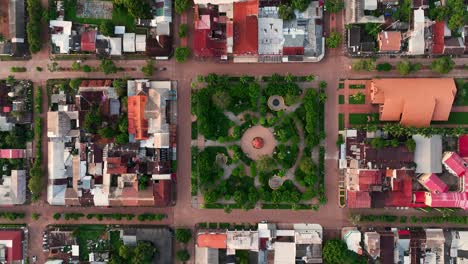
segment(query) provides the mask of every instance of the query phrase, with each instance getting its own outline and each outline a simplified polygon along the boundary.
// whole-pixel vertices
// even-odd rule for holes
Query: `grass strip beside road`
[[[339,103],[340,104],[344,104],[345,102],[344,95],[339,95],[338,99]]]
[[[445,125],[467,125],[468,123],[468,112],[451,112],[447,121],[434,121],[430,124]]]
[[[343,130],[345,125],[344,119],[344,115],[343,113],[339,113],[338,119],[339,123],[339,130]]]

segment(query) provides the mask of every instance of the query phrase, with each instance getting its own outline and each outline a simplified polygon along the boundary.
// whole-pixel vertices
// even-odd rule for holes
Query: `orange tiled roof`
[[[199,234],[197,238],[197,246],[200,247],[205,247],[212,248],[223,249],[227,248],[227,234]]]
[[[379,47],[380,51],[400,51],[402,38],[401,33],[398,31],[383,31],[379,33],[378,37]]]
[[[128,96],[128,130],[129,134],[133,134],[136,140],[143,140],[148,138],[148,120],[145,119],[144,111],[147,100],[147,95],[136,95],[134,96]]]
[[[371,103],[380,105],[380,121],[399,121],[403,126],[422,127],[428,127],[431,121],[447,121],[449,116],[456,92],[457,91],[454,80],[449,78],[397,78],[393,79],[373,79],[370,83]]]

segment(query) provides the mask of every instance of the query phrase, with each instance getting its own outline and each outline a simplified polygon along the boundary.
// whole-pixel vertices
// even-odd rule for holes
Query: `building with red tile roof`
[[[448,186],[434,173],[431,174],[427,173],[429,174],[424,174],[418,178],[418,181],[427,189],[431,192],[434,193],[444,193],[448,191]]]
[[[127,173],[127,165],[122,162],[122,158],[120,157],[107,157],[107,169],[105,173],[110,174],[122,174]]]
[[[399,52],[401,48],[401,44],[402,38],[401,33],[398,31],[383,31],[378,34],[378,38],[377,38],[379,45],[379,50],[382,52]]]
[[[171,200],[172,185],[172,181],[170,180],[159,180],[153,184],[153,188],[154,204],[157,206],[168,206]]]
[[[26,154],[26,150],[24,149],[0,149],[0,158],[11,159],[18,159],[25,158]]]
[[[227,40],[229,33],[230,29],[232,38],[232,22],[227,19],[225,15],[221,16],[215,6],[208,6],[208,8],[202,8],[195,4],[194,25],[194,55],[202,57],[213,57],[211,56],[219,57],[227,54]]]
[[[23,260],[23,247],[22,243],[23,239],[23,232],[19,230],[9,230],[7,231],[3,229],[0,233],[0,245],[5,246],[5,252],[5,259],[7,264],[14,263],[21,263]]]
[[[412,202],[412,175],[414,175],[414,170],[396,170],[394,175],[391,179],[390,187],[391,185],[391,191],[386,192],[385,206],[390,207],[408,207]]]
[[[347,204],[348,208],[371,208],[371,198],[369,192],[359,192],[361,191],[355,192],[351,191],[347,191]]]
[[[437,21],[432,27],[432,34],[433,38],[432,45],[433,43],[432,49],[432,53],[435,54],[443,54],[444,50],[444,22],[442,21]]]
[[[148,139],[148,121],[145,117],[145,106],[148,99],[146,95],[137,95],[133,96],[128,96],[128,131],[130,135],[133,135],[135,140],[143,140]]]
[[[234,55],[257,55],[258,51],[258,0],[249,0],[251,1],[239,2],[234,2],[234,19],[233,17],[234,24],[234,37],[233,35],[234,44],[233,51]]]
[[[226,249],[227,247],[227,235],[226,233],[222,234],[212,233],[202,233],[197,235],[197,246],[199,247],[203,247],[219,249]]]
[[[91,31],[89,31],[82,33],[81,38],[81,51],[92,52],[96,52],[96,39],[97,31],[93,30]]]
[[[442,162],[447,170],[451,173],[459,177],[460,177],[464,176],[468,168],[468,163],[460,157],[457,153],[453,152],[446,152],[443,157]]]
[[[426,195],[425,204],[428,206],[432,207],[455,208],[460,208],[466,210],[468,209],[468,193],[463,192],[465,193],[452,192],[433,194],[435,193],[426,192],[425,195]]]
[[[466,159],[467,157],[468,159],[468,135],[463,135],[459,137],[458,146],[458,152],[461,157]]]

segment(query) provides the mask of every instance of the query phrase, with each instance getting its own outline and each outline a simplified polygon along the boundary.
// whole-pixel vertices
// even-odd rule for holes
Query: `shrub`
[[[389,63],[380,63],[382,64],[378,64],[376,68],[378,70],[376,71],[381,71],[385,72],[393,70],[392,69],[392,65]]]
[[[326,44],[327,48],[338,48],[342,41],[342,36],[339,32],[333,31],[329,34],[331,35],[327,38],[326,39]]]
[[[91,66],[87,65],[83,65],[82,68],[83,72],[87,72],[86,73],[92,72],[92,70]]]
[[[353,63],[352,68],[355,71],[371,71],[375,70],[375,61],[372,59],[360,59]]]
[[[40,216],[40,214],[38,213],[33,213],[31,216],[33,220],[38,220]]]
[[[190,49],[187,47],[177,47],[175,51],[175,58],[177,62],[181,63],[186,61],[190,55]]]
[[[102,60],[101,61],[100,68],[106,75],[115,73],[119,70],[115,65],[113,61],[108,59],[104,59]]]
[[[438,73],[445,74],[451,71],[455,65],[455,63],[450,57],[446,56],[447,57],[442,57],[434,60],[431,65],[431,70]]]
[[[190,2],[187,0],[175,0],[175,9],[176,13],[181,14],[187,10],[190,6]]]
[[[53,217],[55,220],[59,220],[60,219],[62,215],[59,213],[55,213],[53,216]]]
[[[179,29],[179,33],[178,31],[179,38],[183,38],[187,36],[187,24],[180,24]]]
[[[188,243],[192,237],[192,233],[190,229],[177,229],[175,233],[176,240],[181,243]]]
[[[148,59],[146,65],[141,68],[143,69],[141,69],[144,74],[145,77],[151,77],[153,75],[154,69],[154,61],[150,59],[149,61]]]
[[[336,13],[340,11],[345,8],[344,1],[342,0],[329,0],[325,1],[325,7],[328,12],[332,13]]]
[[[11,67],[10,70],[12,72],[25,72],[28,70],[24,67]]]
[[[190,255],[188,251],[185,249],[181,249],[183,250],[178,250],[176,254],[178,261],[184,262],[189,260],[190,259]]]
[[[43,70],[43,68],[38,66],[36,68],[37,71],[42,72]]]

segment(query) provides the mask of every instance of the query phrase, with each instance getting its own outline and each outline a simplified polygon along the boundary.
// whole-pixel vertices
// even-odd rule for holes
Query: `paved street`
[[[43,263],[41,231],[47,224],[64,223],[72,224],[94,223],[98,220],[83,219],[78,221],[55,221],[52,217],[55,212],[112,213],[166,213],[169,217],[158,223],[176,226],[185,226],[190,227],[199,222],[248,222],[253,223],[265,220],[276,222],[307,222],[318,223],[328,229],[335,229],[347,224],[348,210],[339,208],[337,189],[338,171],[337,166],[338,150],[336,146],[338,127],[338,81],[342,78],[368,78],[377,75],[381,77],[395,77],[400,76],[395,71],[384,73],[355,73],[350,70],[350,59],[344,56],[340,49],[328,51],[324,60],[318,63],[260,64],[222,64],[212,61],[201,61],[192,59],[182,64],[176,63],[174,59],[162,62],[156,62],[155,67],[167,67],[166,71],[153,73],[153,79],[178,80],[178,154],[177,197],[176,206],[171,208],[152,208],[148,207],[130,208],[100,208],[56,207],[48,205],[45,201],[45,189],[40,202],[29,205],[5,208],[6,211],[24,211],[28,215],[23,222],[29,223],[30,233],[30,255],[38,255],[38,263]],[[190,182],[191,160],[190,152],[191,134],[190,95],[190,83],[198,75],[205,75],[213,72],[218,74],[262,76],[275,73],[301,75],[313,74],[328,83],[326,110],[326,129],[327,137],[325,141],[326,153],[326,188],[328,203],[321,207],[319,211],[263,210],[254,210],[248,211],[234,210],[229,215],[220,210],[204,210],[192,208],[191,203]],[[145,64],[145,60],[135,60],[115,61],[117,67],[134,68],[135,71],[118,73],[106,76],[101,72],[84,73],[80,72],[48,72],[47,65],[53,62],[49,60],[48,51],[44,46],[43,51],[28,61],[0,61],[0,80],[12,74],[18,79],[28,79],[34,81],[36,89],[41,84],[45,90],[46,79],[79,77],[86,78],[115,78],[129,76],[133,78],[143,78],[140,68]],[[46,116],[43,112],[43,143],[44,171],[46,171],[47,157]],[[426,70],[422,70],[409,76],[423,77],[440,76]],[[342,14],[335,15],[334,24],[339,32],[343,29]],[[446,75],[457,77],[468,76],[468,71],[457,69]],[[13,66],[27,67],[28,72],[11,74],[9,70]],[[142,224],[135,219],[131,221],[113,221],[103,220],[101,223]],[[99,65],[98,60],[87,60],[82,63],[95,67]],[[57,61],[61,67],[71,67],[72,61]],[[33,221],[30,216],[34,212],[42,214],[39,220]],[[458,65],[468,64],[468,59],[456,59]],[[44,89],[44,111],[47,110],[47,94]],[[387,210],[372,210],[371,213],[388,212],[395,213]],[[407,215],[409,211],[396,211],[397,214]],[[178,27],[178,17],[176,17],[174,29]],[[36,71],[36,67],[43,67],[43,72]],[[397,60],[384,59],[392,63]],[[429,60],[418,60],[428,64]],[[47,175],[44,175],[44,184],[47,180]],[[187,21],[192,21],[190,13]],[[189,46],[192,41],[189,36]]]

